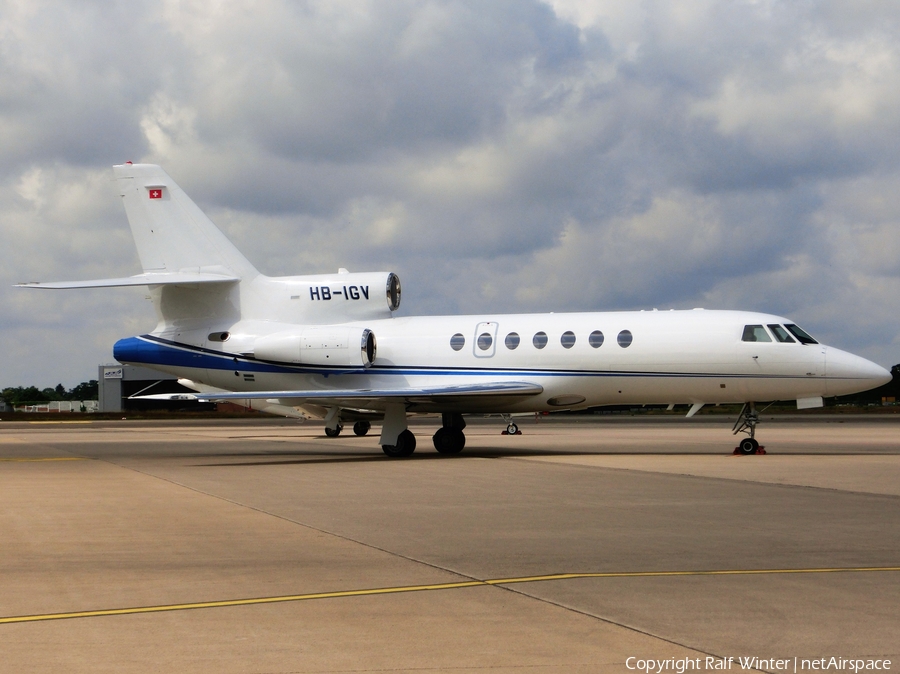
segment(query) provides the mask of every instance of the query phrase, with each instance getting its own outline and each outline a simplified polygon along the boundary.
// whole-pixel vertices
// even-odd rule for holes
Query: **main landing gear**
[[[410,456],[416,449],[416,437],[407,427],[406,404],[391,404],[386,406],[380,441],[384,453],[391,458],[401,458]]]
[[[737,434],[742,432],[747,433],[749,437],[742,439],[739,444],[734,453],[742,455],[765,454],[765,450],[755,438],[755,431],[759,421],[759,414],[756,410],[754,401],[744,404],[738,419],[733,428],[733,434]]]
[[[338,437],[341,433],[344,427],[341,418],[337,412],[326,417],[326,424],[324,429],[326,436],[331,438]],[[356,436],[364,436],[369,432],[371,425],[370,421],[360,420],[353,423],[353,431]]]
[[[343,429],[343,425],[340,415],[340,408],[336,407],[331,407],[324,418],[325,424],[325,432],[326,436],[331,438],[338,437]]]
[[[382,445],[383,452],[388,456],[392,458],[402,458],[410,456],[415,451],[416,445],[416,440],[415,436],[410,430],[406,429],[399,434],[394,445]]]
[[[414,435],[406,426],[406,415],[405,408],[398,405],[396,409],[387,409],[385,415],[385,422],[382,428],[382,449],[387,456],[394,458],[401,458],[410,456],[416,449],[416,439]],[[456,454],[462,451],[465,445],[465,436],[463,432],[466,424],[461,414],[457,413],[443,413],[442,418],[442,425],[433,436],[433,443],[436,450],[442,454]]]
[[[435,448],[439,453],[446,454],[455,454],[461,452],[465,445],[465,436],[462,430],[467,426],[460,413],[444,413],[442,416],[442,427],[433,435],[433,443]]]

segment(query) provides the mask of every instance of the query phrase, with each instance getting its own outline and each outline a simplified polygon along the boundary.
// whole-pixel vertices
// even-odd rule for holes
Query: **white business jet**
[[[690,404],[690,417],[705,404],[745,403],[734,431],[747,433],[739,448],[746,455],[757,451],[758,402],[796,399],[798,409],[823,406],[823,397],[861,392],[892,380],[889,371],[863,358],[820,344],[788,318],[760,313],[712,310],[392,317],[401,300],[399,277],[387,272],[267,277],[251,264],[159,166],[128,163],[113,168],[144,272],[133,277],[74,282],[18,284],[35,288],[82,288],[148,285],[159,321],[150,333],[117,341],[113,350],[116,360],[171,373],[196,394],[167,394],[147,397],[233,402],[274,414],[323,417],[330,437],[339,434],[345,422],[355,421],[354,432],[364,436],[372,419],[383,419],[380,443],[388,457],[407,457],[416,449],[416,438],[407,426],[407,413],[441,413],[443,423],[432,439],[438,453],[457,454],[465,445],[463,413],[500,413],[515,433],[514,414],[628,404]]]

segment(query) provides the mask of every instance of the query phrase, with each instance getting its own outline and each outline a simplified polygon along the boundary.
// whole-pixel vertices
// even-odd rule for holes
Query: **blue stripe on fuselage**
[[[247,372],[288,373],[312,373],[337,374],[337,369],[321,368],[293,367],[224,353],[165,340],[148,335],[133,337],[117,341],[113,351],[114,357],[118,362],[146,365],[151,367],[154,365],[224,370],[238,369]],[[344,368],[340,373],[364,372],[363,368],[353,369]]]

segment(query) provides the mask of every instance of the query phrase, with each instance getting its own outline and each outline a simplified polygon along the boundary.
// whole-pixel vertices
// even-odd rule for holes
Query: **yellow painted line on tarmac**
[[[900,566],[894,567],[839,567],[829,568],[686,571],[571,573],[482,580],[474,580],[425,585],[417,585],[253,598],[97,610],[4,617],[0,618],[0,624],[23,623],[67,619],[151,613],[197,609],[231,607],[311,600],[395,594],[437,590],[442,590],[560,580],[595,578],[622,578],[645,577],[760,575],[841,573],[854,572],[900,572]]]
[[[0,462],[43,462],[66,461],[78,461],[89,460],[83,457],[40,457],[28,458],[22,457],[24,458],[0,458]]]
[[[849,572],[871,572],[900,571],[900,567],[836,567],[832,568],[780,569],[732,570],[685,571],[618,572],[575,573],[488,580],[484,584],[499,585],[557,580],[593,578],[665,577],[690,576],[766,575],[783,574],[815,574]]]
[[[26,423],[33,425],[60,425],[65,424],[69,425],[78,424],[92,424],[92,421],[30,421]]]
[[[207,608],[228,607],[308,600],[363,596],[461,588],[488,585],[481,580],[452,583],[343,591],[309,594],[203,602],[89,611],[0,618],[0,624],[16,623],[75,618],[135,614]]]

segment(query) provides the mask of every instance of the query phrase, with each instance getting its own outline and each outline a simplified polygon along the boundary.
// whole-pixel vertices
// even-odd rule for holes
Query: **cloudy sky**
[[[387,269],[403,279],[403,314],[706,307],[762,310],[790,316],[819,339],[889,366],[900,361],[900,6],[895,0],[721,0],[380,1],[166,0],[155,2],[0,0],[0,385],[71,385],[95,376],[117,338],[151,330],[155,322],[143,289],[44,291],[11,289],[14,282],[120,277],[141,272],[109,167],[127,160],[160,163],[262,271],[271,275]]]

